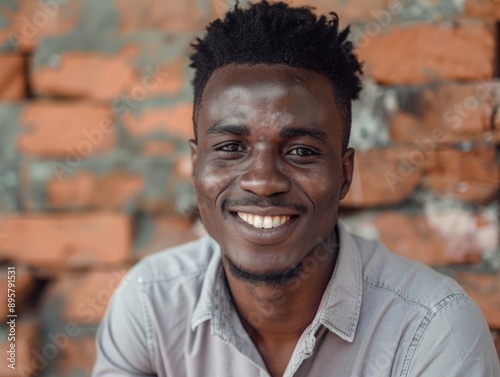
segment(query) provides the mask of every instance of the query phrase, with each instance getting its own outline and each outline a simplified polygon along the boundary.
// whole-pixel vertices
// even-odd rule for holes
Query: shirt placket
[[[316,334],[321,325],[319,321],[315,320],[305,331],[303,336],[299,340],[299,341],[290,361],[288,366],[285,371],[283,377],[294,377],[300,367],[305,360],[312,356],[313,352],[316,342]]]

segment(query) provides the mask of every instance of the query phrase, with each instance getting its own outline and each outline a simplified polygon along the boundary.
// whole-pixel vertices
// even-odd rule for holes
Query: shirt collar
[[[212,256],[207,268],[203,282],[199,298],[192,316],[191,327],[193,331],[202,323],[211,319],[211,333],[220,337],[225,341],[229,339],[231,332],[232,300],[227,288],[221,258],[220,247],[215,240],[207,236],[204,241],[208,243],[208,249],[201,252],[210,252]]]
[[[326,289],[317,315],[314,321],[318,321],[331,331],[346,341],[352,342],[354,337],[359,317],[362,295],[362,266],[360,252],[353,238],[339,221],[337,224],[339,241],[340,246],[336,265],[331,279]],[[233,311],[233,303],[227,287],[221,261],[220,248],[216,241],[206,236],[212,256],[205,275],[199,299],[192,316],[191,327],[193,331],[204,321],[211,320],[212,333],[227,341],[231,335],[231,319]]]
[[[360,312],[362,296],[362,264],[360,252],[353,238],[346,229],[342,223],[338,222],[337,225],[339,241],[339,251],[335,268],[331,279],[325,291],[317,317],[320,323],[346,341],[352,342],[354,338]]]

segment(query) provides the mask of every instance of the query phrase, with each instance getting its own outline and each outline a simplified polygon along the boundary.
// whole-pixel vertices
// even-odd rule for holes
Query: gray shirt
[[[340,248],[337,264],[314,320],[304,332],[296,346],[284,375],[288,377],[323,376],[356,377],[413,376],[428,377],[461,376],[472,377],[481,376],[500,377],[500,366],[485,319],[476,305],[454,281],[419,263],[409,261],[392,254],[381,244],[353,236],[339,223],[338,227]],[[97,339],[97,356],[92,376],[245,377],[269,376],[263,360],[246,332],[234,307],[227,287],[218,244],[208,236],[199,240],[150,256],[134,266],[115,293],[99,329]],[[254,314],[264,319],[273,308]]]

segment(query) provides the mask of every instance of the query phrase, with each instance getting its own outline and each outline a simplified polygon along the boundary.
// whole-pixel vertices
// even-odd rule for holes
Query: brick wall
[[[206,23],[224,13],[234,0],[0,0],[0,314],[6,319],[7,266],[16,266],[17,371],[0,362],[0,376],[88,376],[95,355],[94,335],[111,294],[129,267],[141,257],[203,235],[202,227],[190,212],[192,197],[187,139],[191,136],[192,71],[187,67],[190,41],[200,33]],[[351,24],[359,55],[365,63],[365,87],[355,109],[351,144],[357,148],[355,177],[350,193],[343,203],[343,220],[353,232],[383,241],[393,252],[428,264],[458,280],[482,308],[500,349],[499,157],[500,127],[499,35],[500,5],[497,0],[432,1],[364,0],[294,0],[294,5],[312,4],[321,12],[338,11],[343,25]],[[7,354],[9,326],[0,325],[0,350]]]

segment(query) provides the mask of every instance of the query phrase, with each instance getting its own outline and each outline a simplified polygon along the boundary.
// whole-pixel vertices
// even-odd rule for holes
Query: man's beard
[[[270,271],[259,273],[250,272],[242,269],[235,265],[233,261],[228,256],[224,255],[223,258],[224,263],[231,275],[235,278],[254,287],[264,285],[271,287],[283,287],[291,284],[298,279],[303,269],[304,264],[302,259],[295,267],[288,270],[276,271]]]
[[[259,273],[250,272],[240,268],[226,255],[222,256],[224,265],[226,266],[230,274],[235,278],[255,288],[255,287],[264,285],[275,288],[284,287],[293,283],[299,279],[308,258],[312,257],[313,252],[319,247],[325,252],[330,254],[338,252],[338,235],[335,221],[335,226],[330,231],[326,232],[323,238],[317,238],[318,243],[297,265],[290,269],[277,271],[270,271]],[[336,264],[336,256],[334,262]]]

